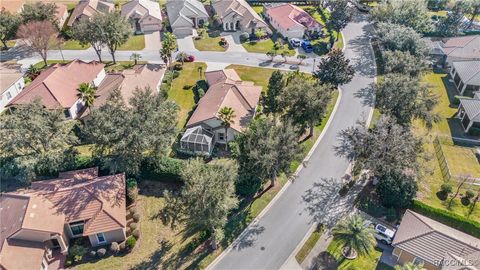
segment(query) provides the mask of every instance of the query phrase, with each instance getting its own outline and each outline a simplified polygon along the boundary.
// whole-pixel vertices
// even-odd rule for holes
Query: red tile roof
[[[272,18],[284,29],[286,30],[290,28],[295,25],[302,25],[308,28],[323,27],[319,23],[306,12],[300,8],[296,6],[291,4],[286,3],[284,4],[275,5],[266,9],[266,13]]]
[[[79,60],[75,60],[67,64],[55,64],[44,71],[29,85],[12,100],[7,106],[31,103],[35,98],[40,98],[44,106],[49,109],[64,108],[70,108],[78,100],[77,93],[78,86],[82,83],[91,83],[103,69],[105,65],[94,61],[89,63]]]

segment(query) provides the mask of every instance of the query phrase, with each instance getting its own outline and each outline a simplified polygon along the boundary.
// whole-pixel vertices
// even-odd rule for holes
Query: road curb
[[[282,188],[269,203],[253,220],[231,244],[213,261],[205,269],[213,269],[213,268],[233,247],[242,236],[246,233],[248,228],[257,223],[281,196],[287,189],[292,183],[292,179],[295,179],[303,167],[303,163],[308,161],[314,151],[317,147],[324,136],[330,125],[336,113],[339,106],[342,95],[342,90],[338,87],[339,94],[336,101],[335,105],[326,124],[321,133],[307,155],[300,164],[297,169],[294,173],[292,177],[288,180]],[[309,232],[315,227],[313,226],[309,230]],[[302,241],[306,241],[307,239],[302,239]],[[309,234],[307,232],[307,238]]]

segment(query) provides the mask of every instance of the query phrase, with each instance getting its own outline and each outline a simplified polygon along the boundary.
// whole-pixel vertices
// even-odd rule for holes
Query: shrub
[[[127,195],[128,203],[131,204],[135,202],[136,202],[138,195],[138,189],[135,187],[131,188],[128,188],[127,191]]]
[[[412,206],[412,210],[426,216],[445,224],[458,230],[462,231],[475,237],[480,237],[480,223],[466,218],[446,210],[435,208],[416,200],[414,200]]]
[[[90,257],[95,258],[97,254],[95,250],[93,250],[89,252]]]
[[[136,229],[137,229],[138,226],[137,223],[133,222],[128,226],[130,227],[132,231]]]
[[[126,247],[131,250],[132,249],[135,247],[136,243],[136,239],[133,237],[129,237],[126,241]]]
[[[469,200],[473,198],[475,195],[475,193],[471,190],[467,190],[464,197],[469,199]]]
[[[240,41],[242,42],[246,42],[249,38],[250,36],[248,32],[243,32],[240,36]]]
[[[112,242],[114,243],[111,243],[110,247],[110,251],[113,251],[111,252],[115,254],[118,253],[120,251],[120,247],[118,243],[116,242]]]
[[[64,265],[68,267],[72,265],[73,263],[74,262],[70,259],[67,259],[64,264]]]
[[[104,257],[106,253],[107,252],[105,248],[101,248],[97,250],[97,256],[100,257]]]
[[[142,178],[152,180],[175,182],[179,182],[183,180],[181,180],[180,173],[184,165],[184,162],[185,161],[168,157],[160,157],[158,158],[152,157],[145,160],[142,165]]]
[[[132,215],[133,220],[136,222],[138,222],[140,219],[140,214],[138,213],[136,213]]]
[[[137,212],[138,214],[138,209],[136,207],[132,207],[130,210],[130,212],[132,215],[132,216],[136,214]]]
[[[140,236],[140,230],[139,229],[135,229],[134,231],[133,229],[132,236],[136,238],[134,239],[138,239]]]
[[[392,222],[396,220],[397,216],[396,210],[393,208],[388,208],[386,214],[386,219],[388,222]]]
[[[126,185],[127,183],[127,188],[136,188],[137,186],[137,182],[135,178],[129,178],[128,180],[127,178]]]
[[[177,64],[174,64],[173,68],[175,71],[179,71],[183,69],[182,65],[179,63],[175,63]]]
[[[449,183],[445,183],[441,185],[441,192],[445,194],[449,194],[451,193],[453,189],[451,184]]]
[[[69,250],[69,252],[75,262],[81,261],[83,257],[88,251],[89,250],[85,247],[80,245],[73,245]]]

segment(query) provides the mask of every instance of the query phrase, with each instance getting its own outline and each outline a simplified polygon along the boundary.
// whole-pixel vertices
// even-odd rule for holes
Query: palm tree
[[[181,62],[183,67],[185,59],[188,57],[188,54],[182,51],[183,52],[179,52],[177,55],[176,60]]]
[[[376,243],[374,236],[374,230],[372,226],[368,226],[365,220],[359,215],[355,214],[356,215],[351,216],[337,224],[333,231],[333,235],[346,251],[344,254],[346,258],[353,258],[357,256],[357,254],[364,255],[369,253],[373,248]]]
[[[82,102],[84,102],[84,106],[90,111],[96,97],[96,87],[95,87],[88,83],[81,83],[79,86],[77,95]]]
[[[409,262],[405,264],[402,266],[398,266],[400,265],[395,266],[395,270],[425,270],[425,267],[424,269],[423,264],[415,264],[411,262]]]
[[[131,57],[130,55],[130,60],[133,60],[135,65],[137,65],[138,60],[139,60],[143,57],[138,53],[132,53]]]
[[[40,74],[41,70],[37,67],[33,65],[30,65],[27,70],[26,72],[26,76],[32,80],[33,80]]]
[[[225,136],[224,134],[226,149],[228,152],[228,144],[227,140],[228,136],[228,129],[234,122],[235,113],[233,109],[230,107],[222,107],[218,113],[218,117],[219,117],[225,130]]]
[[[306,55],[302,54],[298,54],[297,57],[298,60],[299,58],[300,64],[299,62],[300,66],[307,57]]]

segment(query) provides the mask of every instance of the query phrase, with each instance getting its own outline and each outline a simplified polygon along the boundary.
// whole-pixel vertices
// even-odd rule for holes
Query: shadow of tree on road
[[[244,234],[233,243],[233,249],[240,250],[253,246],[259,235],[264,232],[265,228],[263,226],[253,225],[246,229]]]
[[[371,83],[369,86],[358,90],[355,94],[354,92],[354,97],[358,98],[362,100],[362,105],[367,106],[371,106],[372,108],[375,104],[375,93],[376,89],[375,87],[375,83]]]

